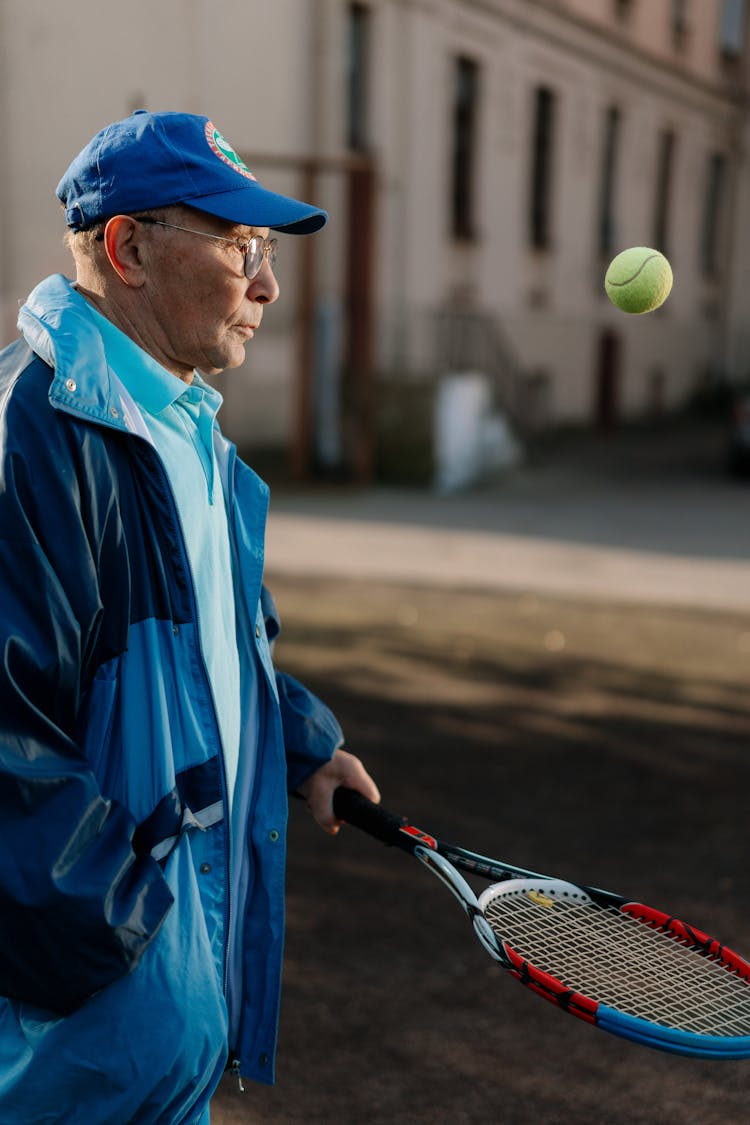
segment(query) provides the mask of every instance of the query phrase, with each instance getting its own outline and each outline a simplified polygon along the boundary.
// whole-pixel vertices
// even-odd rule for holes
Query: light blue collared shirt
[[[212,442],[214,422],[223,397],[196,374],[189,385],[165,369],[87,301],[103,341],[108,364],[139,407],[149,433],[163,461],[173,491],[184,536],[196,594],[200,642],[214,698],[224,756],[228,796],[231,805],[238,768],[240,725],[240,675],[236,636],[235,611],[227,515]]]

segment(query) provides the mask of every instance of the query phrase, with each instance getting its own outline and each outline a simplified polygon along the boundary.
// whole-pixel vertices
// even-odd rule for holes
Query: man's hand
[[[323,830],[333,835],[339,832],[342,822],[335,817],[333,810],[333,794],[336,788],[343,786],[356,790],[377,804],[380,800],[380,792],[358,758],[342,749],[337,749],[331,759],[314,773],[299,787],[299,791],[306,801],[312,815]]]

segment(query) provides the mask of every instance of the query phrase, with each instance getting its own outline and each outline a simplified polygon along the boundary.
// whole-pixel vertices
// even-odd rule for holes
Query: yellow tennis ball
[[[634,247],[622,251],[610,263],[605,276],[605,289],[611,301],[623,311],[637,314],[649,312],[661,306],[669,295],[673,284],[673,276],[670,263],[659,251],[646,247]]]

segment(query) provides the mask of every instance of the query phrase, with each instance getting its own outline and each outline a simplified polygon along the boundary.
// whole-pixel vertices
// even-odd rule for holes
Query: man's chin
[[[231,353],[227,355],[223,363],[217,356],[217,362],[221,364],[216,366],[203,366],[199,368],[202,375],[209,376],[213,376],[219,374],[224,371],[242,366],[246,358],[244,345],[242,348],[233,349]]]

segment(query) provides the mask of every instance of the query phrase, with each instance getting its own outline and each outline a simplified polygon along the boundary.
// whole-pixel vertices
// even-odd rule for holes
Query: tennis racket
[[[333,796],[336,816],[388,845],[395,845],[418,859],[449,888],[464,909],[484,949],[521,983],[565,1011],[608,1032],[648,1046],[684,1055],[715,1059],[750,1058],[750,964],[716,940],[671,915],[603,890],[575,884],[519,868],[445,843],[380,807],[352,789],[338,788]],[[493,882],[478,898],[457,869]]]

